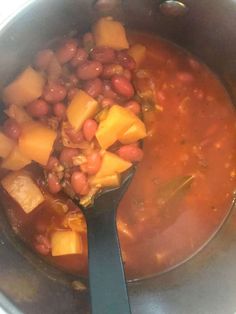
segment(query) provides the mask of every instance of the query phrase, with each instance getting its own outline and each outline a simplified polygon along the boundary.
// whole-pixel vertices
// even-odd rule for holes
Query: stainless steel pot
[[[174,12],[169,7],[173,1],[167,1],[167,5],[157,0],[108,0],[109,8],[103,6],[107,1],[98,1],[96,6],[92,0],[38,0],[31,3],[25,10],[9,21],[0,32],[0,87],[4,86],[29,60],[37,50],[49,40],[75,29],[84,33],[98,14],[108,13],[120,19],[129,27],[159,34],[192,52],[212,68],[221,78],[235,102],[236,99],[236,2],[232,0],[200,0],[196,1],[186,0],[176,5],[181,9]],[[156,314],[160,313],[171,314],[232,314],[236,312],[236,213],[234,208],[228,219],[215,238],[192,259],[171,271],[151,279],[129,284],[129,291],[131,302],[132,312],[136,314]],[[2,211],[0,221],[0,290],[21,310],[25,313],[36,314],[89,313],[89,301],[86,286],[86,281],[63,273],[49,266],[33,254],[17,238],[11,230]],[[4,307],[8,308],[8,303],[4,300]],[[160,12],[160,3],[165,14]],[[95,7],[102,9],[96,12]]]

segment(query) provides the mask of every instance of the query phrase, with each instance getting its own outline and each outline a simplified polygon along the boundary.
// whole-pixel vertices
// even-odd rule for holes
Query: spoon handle
[[[88,227],[89,259],[89,275],[90,291],[92,310],[92,314],[131,314],[125,278],[117,233],[115,215],[112,210],[99,213],[99,215],[88,217],[87,222]]]

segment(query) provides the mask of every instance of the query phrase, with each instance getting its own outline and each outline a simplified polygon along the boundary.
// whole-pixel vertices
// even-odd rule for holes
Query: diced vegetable
[[[126,37],[126,33],[124,28],[122,24],[118,21],[114,21],[111,17],[104,17],[99,20],[95,25],[93,29],[93,33],[95,40],[96,47],[97,46],[105,46],[118,50],[127,49],[129,48],[129,44]]]
[[[98,102],[82,90],[78,90],[74,96],[67,109],[67,117],[71,125],[77,130],[81,129],[85,120],[91,118],[95,115],[98,110],[99,106],[98,107]]]
[[[100,188],[109,187],[115,187],[120,185],[120,175],[116,173],[117,174],[109,175],[111,176],[97,177],[96,175],[90,178],[89,181],[89,182],[91,186],[95,186]]]
[[[139,67],[145,59],[146,55],[146,47],[144,45],[138,44],[134,44],[136,45],[131,46],[129,50],[128,49],[128,54],[135,60],[137,67]]]
[[[1,132],[0,133],[0,157],[5,158],[7,157],[14,147],[16,145],[14,141]]]
[[[53,147],[54,142],[57,136],[56,132],[39,123],[31,122],[23,126],[21,135],[19,139],[19,147],[22,153],[26,155],[30,159],[35,161],[43,165],[46,165],[51,152]]]
[[[7,116],[14,119],[20,124],[27,122],[32,121],[32,119],[24,109],[24,108],[21,107],[17,105],[13,104],[12,104],[3,112],[5,112]]]
[[[3,178],[1,182],[3,187],[14,200],[21,206],[25,213],[29,213],[35,209],[39,205],[44,201],[44,197],[42,193],[30,176],[26,171],[17,171],[9,174]]]
[[[138,118],[129,110],[118,105],[113,105],[110,109],[107,115],[106,119],[102,120],[99,125],[98,129],[96,133],[96,137],[100,145],[103,149],[106,149],[117,141],[121,134],[122,134],[132,126]]]
[[[73,212],[74,211],[67,213],[67,214],[63,222],[63,224],[67,229],[68,227],[73,231],[75,231],[81,233],[85,233],[87,229],[86,221],[85,220],[84,216],[81,212],[77,212],[79,211]]]
[[[123,144],[130,144],[136,142],[141,139],[145,137],[146,137],[146,129],[144,123],[139,119],[137,119],[133,125],[123,134],[117,139]]]
[[[77,232],[73,231],[57,231],[52,234],[51,240],[52,256],[60,256],[74,254],[81,254],[82,252],[82,241],[81,237]]]
[[[15,171],[23,168],[27,165],[31,163],[31,160],[24,156],[21,151],[20,151],[18,146],[15,146],[8,156],[4,159],[1,165],[1,167],[6,169]]]
[[[115,175],[113,174],[121,173],[125,171],[132,166],[132,163],[129,162],[124,160],[115,154],[114,154],[110,152],[106,151],[103,156],[102,161],[102,163],[100,169],[96,175],[95,177],[98,178],[100,178]]]
[[[42,95],[44,85],[45,81],[41,74],[30,67],[28,67],[12,82],[8,86],[4,88],[3,93],[3,97],[4,101],[8,104],[22,105],[22,106],[27,104],[33,101]]]

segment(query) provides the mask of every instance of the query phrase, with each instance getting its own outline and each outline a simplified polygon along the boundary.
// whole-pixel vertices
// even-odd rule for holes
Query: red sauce
[[[129,279],[139,278],[152,275],[169,269],[179,264],[194,254],[212,237],[224,220],[230,208],[236,183],[236,114],[229,97],[221,83],[218,79],[209,69],[183,50],[164,40],[145,34],[132,34],[132,41],[144,44],[147,48],[148,56],[143,67],[151,72],[155,82],[156,96],[156,110],[147,111],[144,116],[149,135],[144,142],[144,159],[140,164],[134,179],[118,210],[118,227],[126,273]],[[40,232],[50,224],[57,226],[61,224],[63,215],[57,213],[47,204],[27,215],[4,194],[5,204],[9,219],[15,230],[23,240],[32,245],[35,234],[42,228]],[[87,254],[85,249],[85,255],[80,255],[57,257],[45,257],[52,263],[70,272],[76,272],[83,275],[87,272]],[[83,238],[86,247],[86,233]],[[181,183],[186,183],[184,187],[180,188]]]

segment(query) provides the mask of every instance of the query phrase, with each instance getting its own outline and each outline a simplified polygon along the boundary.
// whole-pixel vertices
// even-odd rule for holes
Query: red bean
[[[48,255],[50,253],[51,247],[50,243],[47,237],[43,235],[37,235],[35,239],[35,241],[34,246],[37,251],[42,255]]]
[[[3,132],[10,138],[14,140],[17,140],[20,136],[21,132],[21,128],[17,121],[15,119],[11,118],[5,121],[3,125]]]
[[[96,47],[91,51],[90,55],[92,59],[101,62],[103,64],[107,63],[111,63],[115,60],[116,54],[115,56],[115,52],[112,48],[108,47],[105,47],[106,46],[102,47]]]
[[[117,152],[120,157],[128,161],[132,162],[136,162],[141,161],[143,157],[143,153],[142,149],[140,149],[137,145],[133,144],[128,144],[130,145],[125,145],[119,148],[119,149]]]
[[[83,37],[83,45],[86,50],[86,51],[90,51],[94,46],[94,38],[92,34],[93,33],[87,32],[89,33],[85,33]]]
[[[71,177],[71,184],[73,189],[76,194],[85,195],[88,193],[89,189],[88,181],[86,175],[82,172],[78,171],[74,171]]]
[[[88,119],[84,122],[83,127],[83,134],[85,139],[90,142],[94,137],[97,129],[98,127],[98,125],[96,121],[92,119]]]
[[[181,81],[185,83],[191,83],[194,79],[193,75],[191,73],[185,72],[178,72],[177,74],[177,78]]]
[[[141,107],[139,103],[136,101],[132,100],[130,101],[125,104],[125,108],[129,109],[131,111],[135,114],[137,115],[138,114],[141,112]]]
[[[77,41],[76,39],[69,39],[64,42],[64,43],[56,52],[56,56],[58,60],[61,64],[64,64],[68,62],[76,55],[78,42]]]
[[[131,98],[134,94],[134,89],[132,85],[128,79],[122,75],[114,75],[112,78],[112,86],[115,92],[116,92],[120,95],[127,98]]]
[[[66,88],[62,85],[61,84],[53,83],[54,84],[47,85],[44,90],[43,96],[46,101],[50,103],[55,103],[60,102],[66,97],[67,91],[66,93]]]
[[[68,91],[67,95],[67,99],[70,101],[71,101],[78,90],[77,88],[70,88]]]
[[[60,102],[53,105],[53,112],[55,116],[61,119],[65,117],[66,113],[66,108],[64,104]]]
[[[59,161],[56,157],[52,156],[50,156],[47,164],[46,167],[47,170],[52,170],[57,166],[59,165]]]
[[[77,144],[83,141],[84,139],[83,134],[81,130],[78,131],[71,127],[69,127],[65,129],[65,132],[66,134],[69,138],[72,143]]]
[[[35,59],[34,64],[35,62],[36,67],[42,70],[46,70],[49,65],[51,60],[52,60],[54,54],[52,50],[50,49],[44,49],[46,50],[39,51],[36,56]]]
[[[77,72],[76,73],[78,78],[82,80],[88,80],[97,78],[102,72],[103,68],[101,63],[97,61],[87,61],[85,62],[77,68]]]
[[[83,168],[82,166],[84,165],[81,165],[82,169],[90,175],[95,175],[99,170],[101,166],[102,160],[101,155],[97,152],[95,152],[87,156],[87,163],[83,166],[86,166]]]
[[[27,106],[27,111],[32,117],[39,118],[44,116],[48,114],[50,109],[48,103],[42,99],[38,99],[34,101]]]
[[[86,81],[83,85],[83,90],[92,97],[95,98],[100,94],[102,93],[103,86],[102,81],[98,78],[97,78],[90,80]]]
[[[72,166],[73,164],[73,157],[77,156],[79,154],[79,150],[75,148],[64,147],[60,154],[60,155],[59,159],[62,164],[68,166]]]
[[[78,79],[76,75],[72,74],[69,76],[69,82],[71,86],[77,86],[78,83]]]
[[[111,106],[114,104],[114,100],[111,98],[103,98],[100,102],[100,103],[103,108]]]
[[[110,81],[104,81],[103,85],[103,89],[102,93],[105,98],[116,99],[118,97],[117,93],[116,93],[112,90],[111,83]]]
[[[132,75],[130,70],[126,69],[125,68],[122,74],[130,81],[132,79]]]
[[[108,65],[104,65],[102,75],[102,77],[106,79],[110,79],[113,75],[118,74],[122,74],[124,70],[122,66],[118,64],[106,64]]]
[[[122,65],[125,68],[130,70],[134,70],[136,67],[136,63],[134,59],[125,51],[121,51],[117,52],[117,57],[118,63]]]
[[[73,67],[77,67],[78,66],[86,61],[88,57],[88,53],[82,48],[78,48],[75,56],[74,56],[70,62],[70,63]]]
[[[62,188],[62,187],[59,180],[56,175],[55,175],[51,173],[49,173],[48,176],[48,188],[50,193],[55,194],[59,192]]]

